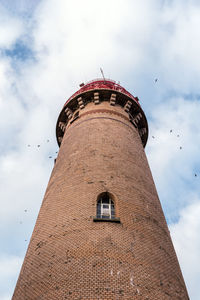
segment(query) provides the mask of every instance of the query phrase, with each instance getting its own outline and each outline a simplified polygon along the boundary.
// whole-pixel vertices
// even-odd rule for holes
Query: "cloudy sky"
[[[200,138],[200,2],[193,0],[83,0],[0,0],[0,169],[0,300],[10,300],[12,295],[33,228],[56,156],[57,146],[55,135],[55,127],[58,115],[66,99],[79,88],[79,84],[101,76],[100,67],[104,69],[105,77],[119,81],[126,89],[139,98],[149,123],[150,133],[146,151],[160,198],[170,230],[191,300],[199,300],[200,272],[200,162],[199,154]]]

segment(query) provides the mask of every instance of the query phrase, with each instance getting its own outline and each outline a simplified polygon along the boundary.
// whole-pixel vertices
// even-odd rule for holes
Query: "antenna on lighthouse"
[[[105,82],[105,80],[104,73],[102,68],[100,68],[100,71]]]

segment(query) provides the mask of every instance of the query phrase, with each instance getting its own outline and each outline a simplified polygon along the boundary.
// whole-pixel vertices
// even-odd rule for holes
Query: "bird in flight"
[[[158,78],[155,78],[155,84],[158,80]]]
[[[170,133],[172,133],[172,129],[171,128]]]

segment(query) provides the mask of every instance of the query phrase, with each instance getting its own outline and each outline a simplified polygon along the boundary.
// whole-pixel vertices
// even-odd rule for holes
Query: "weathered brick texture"
[[[57,159],[46,192],[13,296],[13,300],[25,300],[86,299],[90,300],[101,299],[130,299],[159,300],[163,299],[184,300],[189,299],[177,259],[152,177],[138,131],[130,121],[128,113],[119,105],[100,100],[99,104],[91,102],[81,108],[79,116],[74,122],[68,122]],[[96,203],[98,195],[106,191],[113,195],[116,211],[116,217],[120,218],[121,223],[103,222],[94,222],[93,218],[96,214]]]

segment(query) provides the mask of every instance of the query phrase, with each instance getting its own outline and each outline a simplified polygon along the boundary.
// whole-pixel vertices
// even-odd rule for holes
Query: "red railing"
[[[139,104],[139,99],[131,94],[125,89],[124,88],[114,81],[109,79],[105,79],[105,80],[101,78],[102,79],[98,79],[92,80],[90,81],[85,84],[67,100],[64,106],[73,98],[82,93],[93,89],[108,89],[118,91],[124,94],[125,94],[131,98],[136,102]]]

